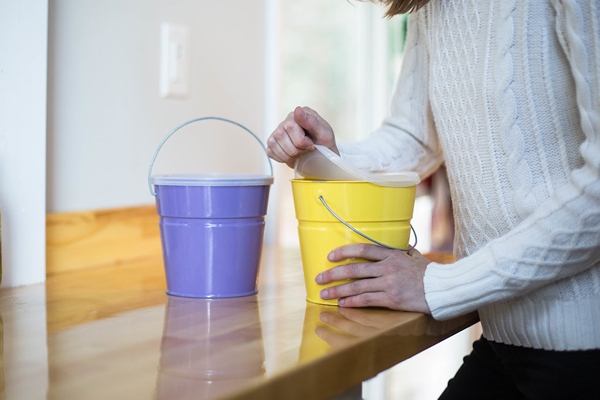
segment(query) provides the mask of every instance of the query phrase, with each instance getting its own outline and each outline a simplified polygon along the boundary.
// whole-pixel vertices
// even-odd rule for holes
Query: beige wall
[[[179,124],[193,118],[210,115],[231,118],[247,126],[260,136],[266,136],[264,101],[264,1],[254,0],[101,0],[50,0],[49,19],[48,102],[48,143],[47,212],[56,212],[152,204],[146,181],[147,169],[152,156],[161,139]],[[167,144],[156,165],[156,172],[264,172],[264,156],[256,144],[244,131],[211,121],[177,136]],[[192,56],[191,93],[189,99],[163,99],[159,97],[160,25],[164,22],[191,27]]]

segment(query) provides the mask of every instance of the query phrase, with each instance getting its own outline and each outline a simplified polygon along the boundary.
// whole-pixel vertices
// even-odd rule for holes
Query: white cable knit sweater
[[[390,117],[367,140],[339,145],[342,156],[361,168],[373,171],[415,170],[426,178],[445,160],[448,171],[456,224],[455,254],[457,261],[451,265],[429,264],[424,279],[426,298],[435,319],[447,319],[478,309],[486,338],[497,342],[544,349],[573,350],[600,348],[600,0],[434,0],[410,17],[405,58]]]

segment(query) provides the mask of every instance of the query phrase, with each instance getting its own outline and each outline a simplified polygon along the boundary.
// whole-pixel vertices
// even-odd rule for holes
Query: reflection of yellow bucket
[[[329,312],[337,314],[337,308],[333,307],[307,303],[303,326],[302,339],[299,354],[299,361],[301,362],[308,361],[314,358],[321,356],[329,351],[333,347],[318,336],[315,331],[317,327],[328,327],[328,325],[320,320],[320,314],[323,312]]]
[[[407,248],[410,232],[410,220],[412,216],[415,198],[416,186],[406,187],[384,187],[361,181],[314,181],[303,179],[294,179],[292,185],[296,216],[299,222],[299,234],[301,251],[308,301],[323,304],[336,305],[338,300],[322,300],[318,294],[322,289],[339,284],[317,285],[314,279],[316,275],[335,266],[362,261],[358,259],[334,263],[327,261],[327,256],[330,251],[341,246],[356,243],[371,243],[366,239],[360,236],[338,221],[319,199],[320,195],[332,211],[361,233],[377,241],[396,248]]]

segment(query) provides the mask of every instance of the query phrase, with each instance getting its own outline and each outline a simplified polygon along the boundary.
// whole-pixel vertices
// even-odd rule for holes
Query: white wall
[[[2,217],[2,250],[3,266],[2,287],[10,287],[42,282],[45,278],[45,203],[46,155],[46,73],[48,0],[0,0],[0,206]]]
[[[264,1],[260,0],[55,0],[50,2],[49,22],[48,111],[48,212],[57,212],[152,204],[154,200],[149,194],[146,182],[147,169],[152,156],[161,139],[179,124],[195,117],[211,115],[234,119],[265,138],[268,128],[264,126]],[[215,122],[208,122],[174,137],[165,147],[156,165],[156,172],[265,172],[264,155],[256,143],[244,131]],[[191,94],[188,99],[163,99],[159,98],[160,26],[162,21],[191,27],[192,55]]]

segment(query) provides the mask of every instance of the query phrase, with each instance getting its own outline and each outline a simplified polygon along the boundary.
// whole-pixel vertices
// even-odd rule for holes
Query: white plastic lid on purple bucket
[[[273,184],[274,180],[273,176],[267,175],[224,173],[204,173],[202,174],[171,174],[157,175],[152,177],[152,184],[164,186],[252,186],[264,186]]]

